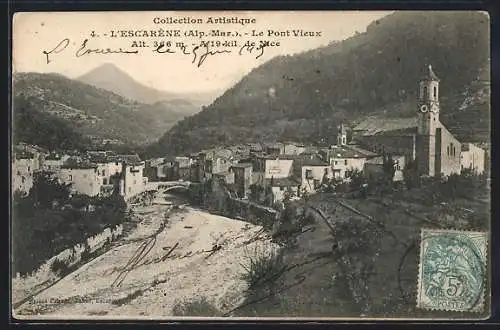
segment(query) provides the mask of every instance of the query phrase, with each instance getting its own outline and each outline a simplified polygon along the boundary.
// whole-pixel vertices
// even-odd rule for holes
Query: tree
[[[51,208],[54,201],[59,203],[63,203],[69,200],[71,193],[71,189],[70,191],[71,184],[60,183],[57,178],[53,177],[50,173],[43,171],[35,174],[33,186],[29,193],[29,197],[32,198],[36,205],[39,205],[47,208]]]
[[[403,178],[407,189],[411,189],[418,186],[419,184],[419,178],[417,165],[417,161],[416,159],[414,160],[409,160],[403,170]]]
[[[383,170],[385,179],[390,183],[392,183],[394,179],[396,169],[395,166],[396,165],[391,154],[387,154],[383,156]]]

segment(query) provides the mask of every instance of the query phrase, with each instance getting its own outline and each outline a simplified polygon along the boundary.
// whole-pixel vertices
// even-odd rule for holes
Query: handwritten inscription
[[[76,50],[74,54],[77,58],[85,55],[98,54],[102,55],[111,54],[137,54],[140,52],[137,50],[125,50],[121,48],[116,49],[106,48],[89,48],[88,43],[89,39],[85,39]],[[47,50],[41,51],[46,57],[46,62],[48,65],[51,61],[51,56],[54,55],[59,54],[65,50],[70,44],[70,39],[66,38],[60,42],[52,49],[48,51]]]
[[[72,57],[76,59],[91,56],[102,57],[135,56],[145,54],[181,56],[187,56],[195,66],[200,67],[208,62],[210,58],[228,56],[242,56],[257,60],[263,57],[268,49],[280,47],[289,39],[317,38],[322,36],[322,31],[318,31],[298,28],[272,28],[258,29],[255,18],[225,17],[213,17],[208,15],[204,18],[194,17],[152,17],[152,26],[138,29],[125,27],[114,28],[103,31],[91,30],[83,39],[68,37],[54,43],[41,51],[46,64],[50,64],[64,56],[66,60]]]
[[[204,63],[209,56],[213,56],[232,53],[234,52],[229,48],[216,48],[209,46],[211,43],[203,42],[189,46],[181,43],[172,48],[172,43],[159,43],[152,51],[159,54],[176,54],[189,55],[192,59],[192,63],[199,67]],[[89,39],[84,39],[76,48],[73,55],[77,58],[88,55],[136,55],[140,53],[139,48],[133,49],[127,49],[119,48],[115,49],[109,48],[99,48],[89,46]],[[256,45],[255,42],[247,42],[235,53],[240,56],[247,54],[254,54],[256,59],[260,58],[264,53],[265,48],[271,46],[276,46],[276,43],[266,42],[262,42]],[[71,42],[69,38],[65,38],[58,43],[55,47],[49,50],[43,50],[42,52],[45,56],[47,65],[52,62],[55,55],[60,54],[68,48]]]

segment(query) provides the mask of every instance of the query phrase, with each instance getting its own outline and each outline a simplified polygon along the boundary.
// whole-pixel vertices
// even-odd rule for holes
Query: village
[[[147,190],[149,182],[182,181],[191,183],[220,182],[240,199],[249,199],[256,190],[270,191],[272,195],[269,205],[282,201],[286,191],[290,197],[300,197],[305,194],[313,194],[325,188],[349,181],[353,175],[362,173],[363,177],[373,179],[390,173],[391,181],[403,183],[405,170],[413,163],[418,170],[417,177],[446,177],[454,173],[459,174],[465,169],[480,174],[485,173],[487,161],[486,151],[477,145],[466,141],[458,141],[440,121],[439,80],[429,64],[426,76],[419,81],[420,93],[415,103],[416,121],[412,118],[390,120],[383,123],[364,121],[352,128],[341,124],[335,132],[337,143],[329,147],[318,147],[289,142],[253,143],[242,145],[223,146],[186,155],[168,155],[164,157],[144,160],[137,155],[123,155],[108,151],[89,151],[82,153],[59,151],[47,151],[36,146],[20,145],[15,147],[12,168],[12,190],[27,194],[33,183],[33,177],[39,170],[51,173],[62,182],[70,184],[75,193],[93,196],[110,194],[116,191],[127,200]]]
[[[460,201],[454,205],[443,204],[426,190],[421,192],[433,201],[429,204],[422,203],[412,195],[396,198],[417,185],[414,181],[446,182],[449,178],[471,174],[488,176],[488,151],[476,144],[459,140],[440,122],[439,80],[429,65],[426,76],[418,81],[420,89],[415,105],[416,118],[396,118],[382,122],[365,120],[354,125],[340,124],[334,133],[336,144],[323,147],[288,141],[226,145],[193,153],[143,159],[137,154],[122,154],[107,150],[70,151],[66,150],[46,150],[36,145],[22,144],[14,146],[12,161],[12,191],[21,201],[32,195],[39,176],[47,176],[68,187],[74,197],[86,196],[88,202],[96,205],[83,205],[76,213],[66,210],[66,216],[75,224],[52,220],[65,206],[52,201],[48,211],[35,205],[31,217],[25,215],[24,225],[29,227],[39,212],[46,215],[48,226],[30,235],[39,248],[48,244],[36,236],[56,237],[59,242],[36,257],[31,256],[27,271],[13,275],[16,306],[27,315],[54,314],[63,311],[77,315],[148,315],[221,316],[242,316],[308,312],[299,302],[307,299],[320,315],[373,314],[380,306],[389,314],[414,304],[408,297],[414,288],[416,261],[402,271],[399,257],[416,259],[416,249],[406,256],[407,244],[418,237],[422,222],[437,228],[460,227],[467,229],[485,227],[485,201]],[[217,306],[212,310],[179,312],[180,300],[185,299],[196,306],[198,297],[204,299],[202,306]],[[382,197],[366,199],[367,192],[390,186],[389,202]],[[364,284],[370,276],[364,268],[380,267],[390,275],[375,276],[370,287]],[[409,283],[385,280],[387,276],[397,276],[402,272],[412,279]],[[269,285],[277,292],[269,302],[260,303],[268,292],[259,285]],[[302,271],[309,272],[301,287],[289,288]],[[182,203],[175,202],[172,194],[177,190],[190,193],[181,195]],[[126,202],[124,207],[107,200],[118,196]],[[335,285],[335,298],[323,290]],[[452,204],[464,196],[453,196],[447,199]],[[99,217],[92,214],[96,206],[102,208]],[[55,228],[62,231],[56,235],[45,234]],[[380,296],[392,301],[390,309]],[[45,300],[55,299],[57,303],[45,304]],[[260,261],[264,265],[257,270],[253,269]],[[102,299],[102,304],[93,304],[94,299]],[[348,299],[339,294],[348,290]],[[297,301],[296,305],[287,305],[286,301]],[[296,228],[286,231],[287,223]],[[135,262],[138,255],[145,260]]]

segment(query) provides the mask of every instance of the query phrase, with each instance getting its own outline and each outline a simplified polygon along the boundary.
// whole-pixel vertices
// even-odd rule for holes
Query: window
[[[17,172],[18,177],[19,176],[21,175],[21,174],[19,170]]]
[[[129,189],[129,194],[131,191],[131,187],[129,187],[128,191]]]
[[[437,97],[437,88],[435,85],[433,88],[433,96],[435,100]]]
[[[135,186],[137,184],[136,180],[134,180],[133,183]]]
[[[313,170],[307,169],[306,170],[306,174],[305,172],[306,176],[306,179],[311,179],[313,178],[312,171]]]
[[[400,165],[399,160],[397,160],[395,166],[397,171],[400,171],[401,169]]]
[[[280,191],[284,191],[284,187],[280,187]]]
[[[107,184],[107,180],[105,177],[103,180],[103,185],[106,185]]]
[[[347,158],[344,162],[344,166],[345,164],[347,167],[348,163],[348,161]]]
[[[105,170],[103,168],[102,172],[102,175],[105,176]]]
[[[345,175],[344,173],[345,178],[349,178],[350,176],[350,171],[345,171]]]
[[[451,147],[447,146],[447,155],[450,156],[450,148]]]
[[[71,173],[69,176],[69,180],[72,181],[73,179]]]
[[[423,93],[422,97],[425,98],[427,97],[427,86],[424,86],[423,89]]]
[[[334,165],[337,165],[339,163],[336,161],[334,161]]]
[[[28,166],[27,170],[28,168],[28,172],[30,172],[30,166]]]
[[[24,176],[22,176],[21,180],[22,178],[22,183],[24,184],[26,180]]]

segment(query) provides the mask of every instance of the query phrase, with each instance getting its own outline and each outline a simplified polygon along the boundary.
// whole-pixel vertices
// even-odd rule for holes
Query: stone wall
[[[77,244],[71,248],[65,249],[57,255],[49,259],[36,270],[30,274],[25,276],[20,276],[19,273],[12,280],[12,298],[14,302],[18,301],[34,293],[33,288],[40,286],[40,285],[49,286],[64,275],[53,271],[53,263],[59,263],[69,269],[81,262],[86,260],[87,257],[101,248],[108,242],[110,243],[120,237],[123,233],[123,227],[121,224],[111,228],[107,228],[102,232],[90,237],[84,242]]]

